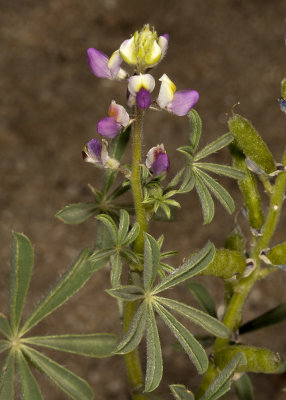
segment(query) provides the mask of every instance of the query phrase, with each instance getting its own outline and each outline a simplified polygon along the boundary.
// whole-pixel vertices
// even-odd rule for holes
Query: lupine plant
[[[286,183],[286,152],[280,163],[276,163],[272,154],[250,121],[232,111],[227,132],[204,147],[199,147],[202,128],[200,116],[194,108],[200,96],[195,89],[179,90],[166,74],[162,75],[157,96],[153,95],[156,83],[151,73],[166,55],[169,37],[166,33],[158,37],[157,32],[146,25],[123,43],[110,57],[93,47],[87,50],[88,62],[92,73],[99,78],[121,81],[128,109],[112,100],[106,116],[98,122],[97,129],[99,136],[90,140],[83,148],[83,159],[103,171],[102,188],[91,187],[91,202],[68,205],[57,213],[57,218],[67,224],[79,224],[94,216],[97,224],[96,244],[93,250],[85,249],[42,300],[26,320],[22,321],[22,313],[33,269],[33,247],[24,234],[14,233],[12,245],[10,300],[9,316],[0,315],[0,352],[5,354],[1,368],[0,400],[14,400],[15,370],[20,384],[22,400],[43,400],[40,388],[32,372],[33,367],[46,375],[70,398],[77,400],[91,400],[94,396],[93,390],[88,383],[44,354],[40,349],[48,348],[89,357],[113,357],[121,355],[126,367],[129,390],[127,397],[136,400],[161,399],[155,392],[162,380],[164,355],[162,351],[157,321],[161,319],[173,337],[176,358],[186,353],[202,378],[196,393],[179,382],[170,382],[170,395],[177,400],[215,400],[223,397],[233,382],[238,400],[254,399],[254,391],[248,373],[281,373],[286,369],[282,357],[270,349],[246,344],[243,334],[280,322],[286,318],[286,303],[282,304],[250,321],[244,322],[244,304],[256,282],[279,270],[286,270],[286,243],[271,243],[281,213]],[[217,249],[211,241],[186,258],[177,269],[169,259],[177,252],[164,249],[164,236],[154,237],[148,232],[153,218],[174,221],[176,208],[180,207],[180,196],[195,189],[201,203],[203,223],[209,225],[215,214],[213,195],[230,214],[235,210],[234,201],[226,189],[213,178],[213,174],[226,176],[237,180],[244,204],[242,212],[238,210],[232,227],[226,226],[225,247]],[[112,333],[94,333],[45,336],[30,336],[30,330],[75,294],[93,274],[99,274],[103,268],[110,270],[110,287],[106,292],[114,298],[122,324],[121,338]],[[189,127],[186,139],[177,149],[185,164],[173,177],[169,176],[170,161],[164,144],[156,144],[143,155],[141,146],[144,141],[143,120],[149,113],[163,110],[177,118],[185,117]],[[219,313],[210,293],[194,276],[215,276],[224,282],[225,294],[223,311]],[[177,301],[168,290],[179,285],[197,301],[199,308]],[[204,160],[227,145],[234,165],[222,165]],[[280,105],[282,112],[286,111],[286,77],[282,82]],[[188,320],[198,325],[207,332],[203,335],[195,335],[187,326]],[[144,369],[139,350],[145,340],[147,345]],[[132,146],[132,160],[123,163],[123,157],[128,146]],[[260,184],[264,195],[269,201],[268,208],[262,207]],[[248,229],[240,227],[239,220],[247,218]],[[120,67],[125,61],[127,71]]]

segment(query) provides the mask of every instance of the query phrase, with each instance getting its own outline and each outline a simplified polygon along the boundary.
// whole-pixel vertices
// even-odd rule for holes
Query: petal
[[[199,98],[199,94],[197,91],[193,90],[181,90],[183,91],[178,91],[174,94],[174,98],[172,102],[168,107],[172,113],[176,114],[174,115],[182,116],[186,115],[197,102]]]
[[[103,136],[109,138],[114,138],[119,133],[120,129],[120,124],[119,124],[115,121],[114,117],[107,117],[102,119],[98,122],[97,129],[98,133]]]
[[[129,78],[128,90],[134,97],[139,92],[142,87],[150,92],[152,92],[155,86],[155,81],[152,75],[150,74],[141,74],[139,75],[135,75]]]
[[[164,108],[170,103],[173,101],[175,90],[176,92],[176,87],[174,83],[170,80],[166,74],[164,74],[159,80],[162,82],[157,100],[158,105],[162,108]]]
[[[116,122],[122,126],[126,127],[129,123],[130,117],[129,119],[129,115],[127,112],[124,107],[118,104],[114,101],[112,101],[109,108],[108,113],[109,116],[114,118],[115,122]]]
[[[166,53],[168,48],[169,36],[168,34],[163,34],[165,35],[160,36],[158,40],[158,45],[160,46],[162,54],[162,58],[164,57]]]
[[[279,103],[280,103],[280,107],[281,111],[285,112],[286,114],[286,100],[282,98],[280,98]]]
[[[94,138],[95,139],[91,139],[84,148],[82,154],[85,161],[93,163],[101,163],[101,145],[98,141],[98,140]]]
[[[120,165],[120,164],[116,159],[112,158],[109,156],[107,148],[108,144],[104,139],[102,142],[102,144],[101,157],[103,166],[104,168],[108,168],[114,170],[118,169]]]
[[[135,49],[134,37],[130,38],[132,39],[128,39],[124,41],[121,45],[119,50],[120,52],[121,57],[123,58],[125,62],[131,65],[136,65],[137,63],[137,59]]]
[[[161,58],[162,54],[161,48],[157,42],[155,41],[154,40],[152,47],[147,53],[144,60],[147,66],[151,66],[158,63]]]
[[[89,48],[87,51],[88,62],[93,74],[100,78],[111,78],[111,73],[108,67],[108,58],[106,54],[98,50],[93,48]]]
[[[153,163],[154,163],[155,160],[157,147],[152,147],[148,152],[146,158],[145,165],[146,163],[147,168],[151,168]]]
[[[152,99],[150,94],[149,91],[143,88],[141,88],[136,97],[136,102],[137,106],[141,109],[145,109],[149,108],[152,102]]]
[[[120,70],[120,66],[123,60],[120,54],[119,50],[116,50],[111,56],[108,62],[108,67],[110,71],[111,75],[113,79],[117,79],[116,78]]]
[[[164,172],[168,171],[169,167],[169,159],[166,152],[162,153],[157,154],[157,158],[152,165],[153,174],[155,175],[159,175],[163,173]]]

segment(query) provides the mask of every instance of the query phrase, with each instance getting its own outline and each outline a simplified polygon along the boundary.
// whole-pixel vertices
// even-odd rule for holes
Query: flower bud
[[[169,167],[169,160],[163,144],[155,146],[149,150],[146,157],[146,164],[147,168],[152,169],[154,175],[156,176],[168,171]]]

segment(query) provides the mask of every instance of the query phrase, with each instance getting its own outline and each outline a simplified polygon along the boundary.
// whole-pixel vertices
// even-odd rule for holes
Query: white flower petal
[[[174,83],[170,80],[166,74],[164,74],[159,80],[162,82],[157,100],[157,102],[161,108],[165,108],[167,105],[173,101],[175,90],[176,92],[176,87]]]
[[[160,47],[156,41],[154,41],[152,47],[149,52],[148,51],[145,57],[145,61],[146,65],[151,66],[152,66],[158,63],[162,55],[161,47]]]
[[[123,58],[125,62],[131,65],[136,65],[137,63],[137,59],[135,49],[134,37],[130,38],[132,39],[128,39],[124,41],[121,45],[119,50],[120,52],[121,57]]]
[[[122,126],[126,127],[129,123],[129,115],[123,106],[122,106],[118,104],[114,101],[112,101],[109,108],[108,113],[108,115],[114,117],[115,121],[121,125]]]
[[[150,93],[152,92],[155,86],[155,81],[152,75],[148,74],[142,74],[138,75],[135,75],[129,78],[128,90],[134,97],[139,92],[141,88],[147,89],[146,90]]]

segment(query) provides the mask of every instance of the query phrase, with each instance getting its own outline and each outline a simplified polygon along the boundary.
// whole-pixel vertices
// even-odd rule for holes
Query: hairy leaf
[[[171,390],[173,396],[175,400],[195,400],[194,394],[190,391],[183,385],[175,384],[169,386]]]
[[[159,261],[160,257],[160,250],[157,241],[150,235],[144,232],[144,266],[143,275],[144,289],[146,290],[150,289],[155,279],[157,274]]]
[[[143,289],[137,286],[131,285],[128,285],[124,286],[119,286],[115,288],[106,290],[106,292],[112,296],[121,300],[129,301],[133,301],[144,298],[144,293]]]
[[[120,279],[122,271],[122,263],[120,255],[117,253],[110,258],[111,272],[110,276],[111,284],[112,287],[115,287],[120,284]]]
[[[189,140],[190,144],[194,151],[196,150],[199,143],[202,131],[202,124],[201,119],[198,113],[195,109],[192,109],[188,114],[189,121],[190,125],[190,129]]]
[[[194,161],[197,161],[208,156],[208,155],[212,154],[228,145],[232,142],[234,138],[232,134],[230,133],[226,133],[206,146],[194,156]]]
[[[118,240],[120,244],[125,238],[126,237],[129,230],[129,215],[127,211],[122,209],[121,211],[120,209],[120,218],[118,232]]]
[[[10,351],[4,360],[1,365],[0,374],[0,400],[14,400],[14,385],[15,363],[15,353],[14,351]]]
[[[21,389],[22,397],[23,400],[43,400],[43,398],[38,384],[30,370],[29,366],[22,353],[18,351],[16,354],[16,357],[18,369],[18,373],[20,380]]]
[[[210,163],[201,162],[199,163],[195,163],[194,165],[199,168],[212,172],[216,174],[223,175],[231,178],[238,179],[242,179],[246,176],[245,172],[241,171],[240,169],[225,165]]]
[[[286,303],[284,303],[270,310],[256,318],[246,323],[239,328],[239,333],[242,334],[246,333],[273,325],[283,321],[286,319]]]
[[[195,176],[195,187],[201,203],[203,213],[204,223],[205,224],[207,224],[211,222],[214,216],[214,203],[211,196],[209,191],[200,176],[196,173]]]
[[[188,284],[187,282],[187,287],[190,291],[199,304],[207,313],[217,319],[217,315],[215,305],[209,293],[205,287],[201,284],[198,282],[189,282]]]
[[[11,335],[11,328],[8,319],[4,314],[0,313],[0,332],[4,337],[9,338]]]
[[[95,214],[98,209],[98,207],[96,203],[92,202],[88,203],[81,203],[71,204],[66,206],[55,214],[56,217],[63,222],[67,224],[79,224],[85,221],[93,215]]]
[[[235,381],[235,389],[239,400],[254,400],[254,394],[252,384],[250,379],[248,375],[247,374],[243,374],[239,379]]]
[[[117,243],[117,227],[112,217],[106,214],[99,214],[96,218],[102,223],[103,223],[108,230],[112,239],[113,244],[114,243]]]

